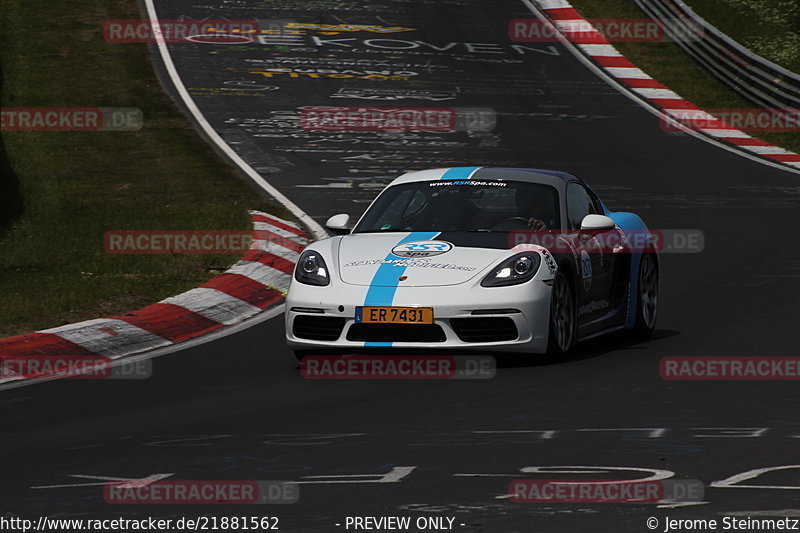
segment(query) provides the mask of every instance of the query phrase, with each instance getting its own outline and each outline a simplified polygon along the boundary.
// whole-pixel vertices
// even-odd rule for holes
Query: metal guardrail
[[[793,113],[800,109],[800,76],[750,51],[724,34],[697,14],[681,0],[634,0],[650,17],[661,24],[666,34],[709,71],[750,100],[762,107]]]

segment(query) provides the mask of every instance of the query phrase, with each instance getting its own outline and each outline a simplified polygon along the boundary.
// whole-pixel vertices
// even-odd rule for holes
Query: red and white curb
[[[733,146],[737,149],[796,169],[800,168],[800,155],[751,136],[704,111],[657,81],[638,68],[626,58],[599,32],[565,0],[529,0],[548,16],[564,38],[593,60],[604,72],[679,124],[683,121],[702,123],[704,127],[691,129]]]
[[[179,343],[241,322],[269,308],[279,305],[284,299],[298,255],[310,240],[308,234],[295,224],[266,213],[250,211],[254,229],[254,239],[250,249],[242,259],[225,272],[196,288],[127,314],[85,321],[0,340],[0,362],[9,359],[50,358],[83,358],[110,361],[123,357]],[[32,376],[9,375],[0,372],[0,383],[22,380]]]

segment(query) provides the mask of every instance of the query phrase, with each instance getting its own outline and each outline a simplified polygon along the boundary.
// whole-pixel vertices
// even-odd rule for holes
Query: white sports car
[[[565,172],[530,169],[476,167],[458,167],[410,172],[394,180],[383,190],[352,229],[346,214],[332,216],[326,224],[337,236],[312,243],[300,255],[286,299],[286,334],[288,344],[298,357],[314,352],[321,353],[362,348],[411,348],[567,354],[579,340],[626,328],[648,336],[656,324],[659,264],[652,236],[637,214],[609,211],[585,182]]]

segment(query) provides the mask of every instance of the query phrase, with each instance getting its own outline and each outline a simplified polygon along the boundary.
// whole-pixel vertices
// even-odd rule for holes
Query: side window
[[[595,200],[582,185],[573,182],[568,184],[567,189],[567,215],[569,228],[573,230],[579,229],[582,221],[585,216],[589,214],[600,214],[600,209]]]

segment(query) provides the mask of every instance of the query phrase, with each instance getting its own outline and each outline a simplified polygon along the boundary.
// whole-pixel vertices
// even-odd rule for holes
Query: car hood
[[[484,247],[480,237],[464,239],[463,235],[459,238],[453,235],[451,240],[447,239],[448,235],[433,233],[366,233],[344,236],[339,243],[338,268],[342,282],[355,285],[384,286],[437,286],[456,285],[469,281],[485,269],[494,265],[509,253],[506,248],[507,236],[494,236],[496,247]],[[406,280],[400,280],[400,276],[407,276]]]

